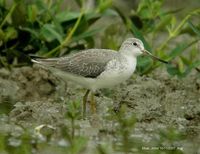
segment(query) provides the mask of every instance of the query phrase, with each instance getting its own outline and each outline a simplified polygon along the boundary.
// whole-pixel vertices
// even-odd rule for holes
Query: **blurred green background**
[[[166,1],[162,0],[142,0],[138,1],[128,0],[124,1],[120,0],[56,0],[0,0],[0,67],[7,67],[27,65],[31,61],[28,55],[32,54],[47,57],[63,56],[71,52],[76,52],[88,48],[111,48],[117,51],[123,40],[128,37],[136,37],[142,40],[146,49],[163,59],[172,61],[173,65],[166,66],[168,73],[172,75],[176,75],[180,77],[186,76],[191,70],[195,69],[199,72],[198,66],[200,65],[199,56],[199,47],[198,42],[200,38],[200,24],[199,20],[200,14],[200,2],[196,0],[191,1],[171,0]],[[142,74],[147,74],[156,68],[161,64],[145,57],[140,57],[137,68],[137,73]]]

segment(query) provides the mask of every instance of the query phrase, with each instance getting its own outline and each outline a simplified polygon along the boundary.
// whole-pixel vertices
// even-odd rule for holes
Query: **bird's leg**
[[[86,106],[88,95],[90,91],[91,90],[87,90],[83,98],[83,119],[85,117],[86,113]]]
[[[96,103],[94,98],[94,94],[95,93],[91,92],[91,99],[90,103],[92,114],[96,113]]]

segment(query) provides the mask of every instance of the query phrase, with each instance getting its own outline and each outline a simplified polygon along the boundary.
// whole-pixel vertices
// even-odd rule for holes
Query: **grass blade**
[[[79,40],[87,38],[92,36],[96,34],[96,33],[100,33],[98,32],[105,30],[101,28],[95,28],[97,29],[93,29],[86,31],[83,33],[77,36],[73,37],[72,41],[79,41]]]
[[[60,43],[64,40],[63,39],[60,33],[57,31],[56,30],[54,26],[50,24],[46,24],[42,27],[41,32],[41,33],[48,42],[49,40],[49,42],[53,40],[53,39],[57,39]]]
[[[192,29],[195,34],[197,34],[198,37],[200,37],[200,30],[196,27],[194,26],[190,20],[188,20],[188,24],[191,29]]]
[[[182,54],[183,51],[184,53],[185,49],[186,49],[197,42],[198,42],[198,40],[194,40],[196,41],[193,41],[189,43],[185,44],[186,43],[182,43],[178,45],[177,46],[177,47],[170,52],[172,53],[170,53],[168,58],[170,59],[168,60],[171,60],[178,56]]]

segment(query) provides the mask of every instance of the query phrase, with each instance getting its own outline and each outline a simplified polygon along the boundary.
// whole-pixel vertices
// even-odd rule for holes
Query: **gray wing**
[[[106,66],[109,61],[115,58],[117,58],[118,53],[112,50],[98,49],[91,49],[85,51],[74,54],[70,56],[58,58],[40,59],[33,60],[33,62],[56,68],[69,73],[86,77],[94,78],[98,76],[104,71]]]

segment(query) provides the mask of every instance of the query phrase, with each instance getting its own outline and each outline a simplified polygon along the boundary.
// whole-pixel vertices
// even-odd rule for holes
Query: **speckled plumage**
[[[142,54],[147,54],[154,59],[158,60],[162,62],[167,63],[167,62],[156,57],[144,49],[144,45],[139,39],[133,38],[129,38],[123,42],[118,52],[113,50],[105,49],[93,49],[85,50],[81,52],[65,57],[44,59],[32,59],[32,62],[40,64],[49,67],[52,71],[63,79],[67,81],[71,80],[88,89],[86,93],[83,98],[83,117],[85,117],[86,107],[87,100],[89,92],[91,91],[91,98],[90,102],[92,113],[96,113],[96,107],[93,92],[98,89],[111,87],[120,83],[128,79],[132,75],[135,70],[137,61],[136,57]]]
[[[118,54],[116,51],[103,49],[90,49],[82,52],[79,52],[75,54],[73,54],[69,56],[58,58],[40,59],[36,59],[39,63],[59,69],[65,72],[71,73],[75,75],[91,78],[95,78],[101,74],[104,71],[107,64],[110,60],[119,58]]]
[[[32,61],[41,65],[46,66],[53,70],[52,72],[56,74],[66,81],[70,80],[75,82],[84,87],[93,91],[103,88],[107,88],[113,86],[122,82],[126,80],[131,76],[135,69],[136,65],[136,57],[141,54],[144,49],[143,43],[139,39],[133,38],[129,38],[123,42],[119,50],[120,51],[116,51],[108,49],[90,49],[86,50],[64,57],[57,58],[39,59],[33,59]]]

